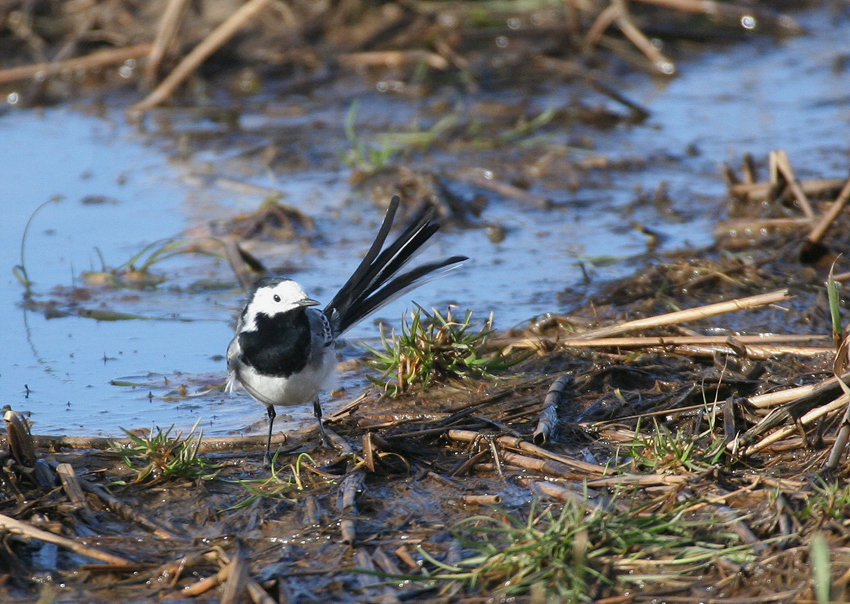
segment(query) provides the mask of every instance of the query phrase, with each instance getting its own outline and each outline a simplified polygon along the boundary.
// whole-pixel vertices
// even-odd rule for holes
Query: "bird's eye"
[[[279,303],[281,300],[280,296],[276,294],[273,297],[274,301],[277,303]]]

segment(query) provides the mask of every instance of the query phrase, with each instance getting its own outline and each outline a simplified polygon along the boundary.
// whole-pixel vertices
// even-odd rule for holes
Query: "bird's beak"
[[[307,307],[308,306],[315,306],[320,304],[321,303],[317,301],[312,299],[306,298],[298,302],[298,305]]]

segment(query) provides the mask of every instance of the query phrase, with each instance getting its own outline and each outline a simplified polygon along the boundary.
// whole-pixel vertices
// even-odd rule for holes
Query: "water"
[[[119,113],[95,116],[68,108],[13,112],[0,117],[0,182],[4,183],[4,218],[0,223],[3,325],[0,352],[0,393],[4,402],[31,412],[37,434],[118,435],[121,429],[173,424],[185,430],[200,416],[207,434],[223,434],[245,429],[264,417],[263,409],[245,395],[231,396],[216,391],[196,396],[180,396],[180,385],[191,395],[221,384],[225,376],[223,356],[242,295],[234,288],[187,294],[186,287],[201,279],[233,279],[223,261],[181,256],[154,268],[170,278],[155,291],[120,290],[100,293],[83,306],[143,315],[153,320],[99,322],[74,316],[51,319],[20,307],[23,291],[10,269],[20,262],[21,237],[28,219],[42,202],[61,195],[34,218],[26,247],[26,265],[38,301],[56,297],[54,287],[78,284],[81,271],[120,265],[148,244],[243,209],[256,208],[262,195],[235,194],[197,177],[197,166],[174,161],[147,136],[128,127]],[[560,310],[556,295],[567,287],[583,287],[579,258],[595,280],[631,271],[629,263],[594,264],[593,257],[613,256],[626,259],[646,251],[645,236],[623,225],[635,219],[664,234],[663,249],[710,244],[714,222],[723,215],[726,191],[716,168],[725,159],[737,164],[744,151],[763,158],[772,149],[785,148],[799,176],[838,176],[847,174],[850,71],[835,66],[850,34],[848,23],[833,24],[822,10],[801,18],[813,35],[775,43],[764,39],[718,53],[706,53],[680,66],[681,76],[666,83],[642,81],[626,92],[653,111],[649,123],[595,135],[596,151],[618,157],[651,155],[671,158],[651,163],[647,170],[615,172],[609,188],[561,194],[572,201],[554,210],[520,207],[508,200],[491,202],[484,217],[508,228],[508,239],[493,245],[482,230],[448,230],[428,252],[430,257],[464,253],[473,259],[462,270],[426,286],[379,313],[395,323],[411,300],[439,308],[452,301],[482,317],[495,310],[498,327],[506,328],[541,312]],[[292,250],[287,262],[303,268],[295,276],[313,296],[326,301],[353,269],[380,221],[380,211],[346,205],[347,174],[311,171],[281,181],[259,176],[245,179],[284,191],[284,201],[315,217],[321,240],[314,250]],[[672,202],[668,215],[649,205],[633,205],[637,189],[652,191],[665,182]],[[375,337],[375,327],[369,321],[354,332],[350,339]],[[292,409],[293,422],[309,421],[310,409]],[[214,166],[226,153],[209,152],[209,162]],[[363,378],[342,380],[343,384],[355,389]],[[350,357],[358,350],[352,344],[343,352]],[[326,118],[342,123],[344,112]],[[363,217],[361,225],[351,224],[354,215]]]

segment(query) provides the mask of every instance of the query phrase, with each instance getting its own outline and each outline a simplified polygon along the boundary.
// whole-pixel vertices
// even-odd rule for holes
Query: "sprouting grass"
[[[136,483],[150,482],[155,483],[175,478],[200,478],[209,479],[216,476],[215,465],[205,460],[198,455],[204,431],[196,432],[200,418],[184,438],[181,431],[175,437],[170,436],[173,425],[164,431],[156,426],[148,434],[141,436],[121,428],[131,440],[131,445],[113,444],[112,448],[120,454],[124,462],[135,474],[131,482]]]
[[[306,464],[314,465],[314,460],[308,453],[302,453],[296,457],[295,462],[283,467],[277,465],[278,454],[273,457],[269,477],[264,479],[254,479],[238,480],[234,482],[247,489],[252,495],[223,511],[232,511],[242,509],[261,499],[276,499],[294,502],[290,495],[297,491],[303,491],[307,485],[307,481],[304,472]]]
[[[486,356],[485,350],[488,338],[493,332],[493,314],[483,324],[473,321],[471,311],[467,310],[460,320],[455,317],[450,306],[445,315],[434,309],[430,312],[417,305],[408,317],[403,316],[399,335],[393,331],[388,337],[382,325],[381,330],[382,350],[366,346],[373,356],[366,361],[367,365],[381,372],[379,377],[370,379],[391,396],[396,396],[418,386],[425,389],[433,382],[453,378],[471,378],[492,377],[495,372],[504,370],[527,358],[532,353]]]
[[[30,294],[32,290],[32,284],[26,266],[25,254],[26,248],[26,243],[31,226],[37,214],[44,208],[51,203],[56,203],[62,200],[63,196],[55,196],[37,207],[30,216],[25,227],[21,240],[20,259],[20,264],[13,267],[13,273],[26,290],[26,294]]]
[[[354,100],[346,116],[344,127],[346,136],[352,147],[343,157],[343,161],[350,166],[368,174],[372,174],[386,167],[395,156],[402,150],[386,142],[379,148],[374,147],[363,141],[355,132],[355,124],[357,113],[359,109],[359,100]]]
[[[702,518],[689,518],[687,514],[691,503],[681,504],[673,511],[648,513],[636,508],[619,509],[613,504],[593,507],[584,502],[570,501],[559,510],[550,506],[541,512],[534,503],[525,520],[508,514],[499,517],[479,516],[466,519],[452,527],[467,551],[476,553],[453,565],[441,563],[420,549],[427,561],[437,568],[428,578],[461,582],[470,588],[511,597],[531,592],[564,602],[589,602],[615,583],[646,583],[678,578],[683,573],[701,573],[721,557],[740,563],[752,558],[752,551],[735,533]]]
[[[649,434],[641,434],[639,423],[635,430],[636,438],[626,446],[630,451],[632,459],[630,463],[643,469],[650,469],[656,472],[702,472],[714,467],[724,458],[726,450],[723,438],[716,435],[711,427],[700,434],[695,435],[685,430],[671,430],[655,421],[654,428]]]
[[[100,271],[87,271],[82,273],[83,280],[90,285],[107,285],[111,287],[148,288],[157,286],[165,280],[165,276],[152,273],[150,269],[158,263],[178,255],[192,253],[219,256],[215,253],[197,248],[197,240],[177,239],[168,238],[156,241],[147,245],[125,262],[117,267],[112,269],[108,268],[99,250],[96,249],[102,266]]]
[[[846,518],[850,512],[850,485],[844,484],[837,480],[827,481],[819,477],[812,484],[813,492],[808,498],[807,502],[800,515],[801,519],[813,519],[819,526],[832,520],[840,520]]]

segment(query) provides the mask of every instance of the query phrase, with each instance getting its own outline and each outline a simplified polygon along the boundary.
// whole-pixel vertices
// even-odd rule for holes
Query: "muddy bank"
[[[52,320],[123,321],[138,332],[165,292],[208,313],[233,314],[211,291],[238,297],[237,280],[226,261],[209,259],[208,237],[230,238],[260,263],[249,268],[305,274],[304,261],[323,252],[356,257],[357,245],[340,246],[335,226],[366,223],[364,207],[383,205],[397,192],[411,213],[423,202],[437,203],[452,242],[481,232],[493,246],[521,242],[506,215],[539,215],[548,227],[558,213],[603,210],[643,241],[623,280],[596,282],[592,259],[581,258],[588,287],[568,287],[550,272],[523,293],[545,296],[549,311],[479,344],[482,354],[528,357],[493,377],[440,376],[427,389],[389,398],[376,389],[337,391],[328,422],[338,448],[323,448],[312,426],[277,438],[280,451],[273,473],[260,464],[262,438],[153,432],[120,439],[39,436],[30,451],[21,418],[8,415],[0,517],[5,546],[0,552],[0,590],[4,601],[313,601],[317,596],[337,601],[577,600],[839,599],[846,588],[846,461],[841,424],[848,403],[834,374],[846,375],[846,347],[837,349],[825,283],[834,259],[847,256],[843,152],[825,150],[823,167],[781,153],[737,161],[726,170],[727,185],[713,246],[669,252],[659,226],[689,219],[665,185],[633,191],[628,204],[605,204],[606,192],[636,173],[660,174],[701,154],[700,145],[649,155],[639,148],[614,156],[594,150],[593,133],[645,124],[642,107],[606,80],[635,66],[670,69],[638,35],[667,40],[662,59],[724,33],[748,35],[749,11],[720,18],[666,19],[678,11],[654,7],[557,4],[528,12],[479,11],[478,3],[387,3],[377,7],[357,2],[317,7],[276,4],[259,13],[165,100],[173,106],[150,111],[140,122],[155,144],[167,149],[199,180],[276,202],[195,220],[176,248],[147,248],[153,254],[182,251],[180,268],[162,268],[144,254],[129,263],[95,267],[66,287],[24,293],[26,311]],[[109,44],[150,57],[150,41],[166,10],[115,3],[56,24],[54,6],[30,2],[4,14],[16,65],[83,57]],[[142,93],[111,88],[117,80],[135,85],[141,66],[122,57],[119,70],[108,67],[79,81],[60,73],[10,92],[18,105],[52,102],[102,84],[104,106],[141,101]],[[130,387],[176,403],[173,414],[222,402],[223,360],[217,373],[139,379]],[[163,81],[191,50],[236,12],[234,6],[189,5],[153,82]],[[296,180],[306,169],[313,180],[345,191],[346,200],[325,213],[280,197],[281,186],[262,188],[252,178],[268,172]],[[596,41],[586,63],[570,63],[580,50],[564,32]],[[548,104],[561,79],[576,83],[576,97]],[[542,234],[526,253],[539,259],[551,246]],[[351,101],[367,89],[380,91],[359,104]],[[840,260],[832,274],[839,284],[846,279]],[[473,101],[455,105],[459,89]],[[538,84],[555,72],[552,89]]]

